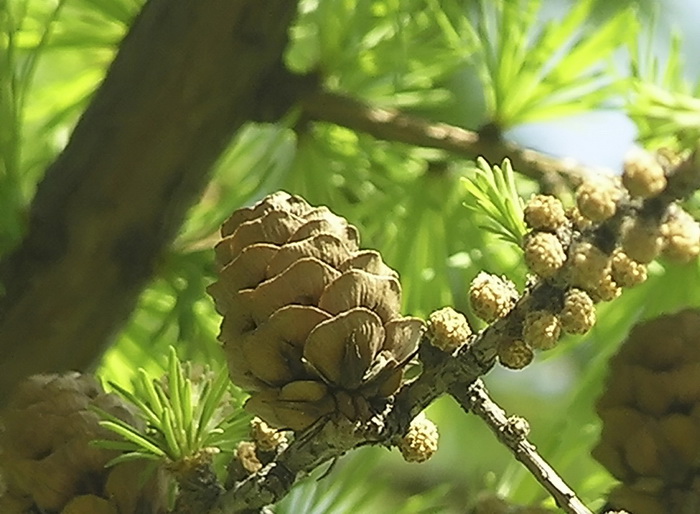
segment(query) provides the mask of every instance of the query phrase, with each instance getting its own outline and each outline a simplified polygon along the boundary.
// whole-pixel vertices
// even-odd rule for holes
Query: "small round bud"
[[[524,342],[535,349],[546,350],[553,348],[557,343],[561,334],[561,324],[557,316],[548,311],[532,311],[527,313],[523,326],[522,334]]]
[[[505,316],[514,307],[518,297],[517,291],[513,283],[506,279],[485,272],[481,272],[472,280],[469,291],[470,303],[473,311],[479,318],[489,323]]]
[[[560,200],[550,195],[534,195],[527,203],[524,209],[524,219],[527,225],[534,229],[552,231],[565,224],[567,220],[564,208]]]
[[[258,417],[254,417],[251,421],[250,426],[250,435],[259,451],[267,452],[275,450],[281,445],[287,443],[286,435],[281,431],[271,427],[264,421]]]
[[[619,286],[627,288],[643,283],[647,277],[647,271],[646,266],[631,259],[625,252],[620,249],[616,249],[611,258],[611,272],[612,278]]]
[[[625,226],[622,240],[622,247],[625,253],[632,259],[638,262],[645,264],[650,262],[658,256],[662,248],[663,242],[660,229],[657,225],[642,220],[638,218],[633,220]]]
[[[255,443],[248,441],[241,441],[238,445],[236,451],[236,457],[246,471],[251,474],[255,473],[260,470],[263,466],[256,453],[256,447]]]
[[[621,288],[612,278],[611,273],[606,273],[599,283],[593,288],[587,290],[592,299],[595,303],[612,301],[622,293]]]
[[[661,227],[661,232],[664,242],[663,253],[670,259],[680,262],[689,262],[697,257],[700,252],[700,226],[689,213],[679,208],[673,210],[669,218]]]
[[[531,271],[543,278],[548,278],[554,276],[563,265],[566,260],[566,255],[559,239],[553,234],[545,232],[531,232],[525,237],[524,244],[524,259],[526,264]]]
[[[571,284],[588,289],[594,289],[604,278],[611,258],[590,242],[579,241],[572,244],[569,251],[569,259],[567,271],[567,277]]]
[[[412,420],[406,434],[402,437],[397,445],[402,455],[407,462],[423,462],[429,459],[438,450],[439,434],[436,425],[422,413]]]
[[[574,206],[566,210],[567,217],[571,222],[574,228],[579,231],[583,231],[589,229],[593,224],[590,220],[584,217],[580,212],[578,208]]]
[[[576,199],[578,208],[581,214],[588,219],[594,222],[601,222],[613,216],[616,211],[616,204],[621,196],[621,191],[610,179],[603,177],[596,177],[586,181],[576,190]]]
[[[498,347],[497,352],[500,363],[506,368],[515,369],[521,369],[531,363],[534,357],[534,353],[532,349],[528,344],[521,340],[507,340],[501,342]]]
[[[647,198],[657,195],[666,187],[667,181],[663,168],[653,154],[642,150],[634,150],[627,155],[624,164],[624,168],[622,179],[623,184],[629,192],[631,196]]]
[[[595,323],[596,319],[596,315],[594,303],[590,297],[585,291],[575,288],[571,288],[564,294],[564,304],[559,316],[562,329],[569,334],[583,334],[589,331]]]
[[[432,345],[446,352],[451,353],[465,343],[472,334],[471,329],[465,316],[450,307],[446,307],[430,314],[427,324],[429,340]]]

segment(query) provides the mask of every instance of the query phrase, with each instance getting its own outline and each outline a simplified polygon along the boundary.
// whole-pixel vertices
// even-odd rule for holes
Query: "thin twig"
[[[549,464],[538,453],[535,446],[527,440],[529,428],[525,419],[515,416],[507,416],[504,410],[491,399],[482,381],[477,379],[470,387],[466,388],[461,386],[451,388],[450,393],[465,411],[471,412],[483,419],[501,443],[509,448],[517,460],[525,466],[535,478],[552,496],[563,511],[572,514],[592,514],[590,511]]]
[[[485,131],[481,133],[443,123],[436,123],[393,109],[388,109],[372,106],[362,101],[338,94],[320,91],[310,95],[304,99],[303,106],[306,117],[311,120],[328,122],[370,134],[376,138],[419,146],[442,149],[457,155],[472,159],[478,156],[483,156],[490,162],[499,163],[506,157],[510,159],[514,169],[536,180],[552,192],[562,189],[569,190],[580,183],[581,179],[593,173],[592,169],[584,166],[570,159],[560,159],[537,152],[506,141]]]

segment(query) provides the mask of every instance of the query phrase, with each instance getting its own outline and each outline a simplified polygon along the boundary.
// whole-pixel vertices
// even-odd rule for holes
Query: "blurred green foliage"
[[[286,58],[291,69],[321,71],[326,87],[378,105],[398,107],[437,121],[453,121],[454,111],[472,114],[463,124],[473,127],[494,123],[504,129],[532,120],[557,118],[622,103],[638,128],[641,142],[652,145],[694,145],[700,130],[699,90],[684,83],[679,44],[675,46],[663,72],[639,51],[640,30],[633,8],[592,11],[597,2],[586,0],[565,5],[563,21],[553,21],[547,14],[563,5],[539,0],[301,0]],[[220,223],[236,209],[280,188],[302,195],[312,204],[325,204],[360,228],[363,247],[380,249],[386,262],[401,273],[405,313],[421,316],[450,304],[481,326],[469,311],[466,292],[470,280],[481,270],[506,275],[522,288],[526,274],[517,247],[499,241],[464,204],[476,205],[461,180],[473,180],[478,172],[474,163],[442,152],[384,141],[325,122],[299,126],[296,112],[274,125],[249,124],[235,136],[217,164],[207,191],[194,207],[130,319],[100,364],[99,376],[129,389],[139,367],[155,378],[167,369],[168,346],[176,346],[179,356],[220,369],[223,358],[216,339],[220,319],[204,289],[214,280],[213,248]],[[135,0],[0,0],[0,254],[9,251],[21,238],[30,201],[43,171],[67,142],[72,127],[98,84],[142,2]],[[592,507],[601,505],[611,477],[587,455],[600,429],[592,407],[606,373],[606,363],[634,321],[689,305],[700,306],[700,271],[697,264],[678,266],[658,263],[646,284],[599,308],[599,324],[586,338],[571,339],[521,373],[497,370],[486,379],[496,398],[507,410],[529,418],[533,439],[544,455]],[[482,490],[496,491],[524,503],[547,500],[541,489],[495,440],[478,419],[466,416],[449,400],[440,400],[428,410],[443,434],[441,449],[431,462],[412,466],[381,449],[367,449],[341,463],[321,488],[313,478],[303,483],[280,505],[279,512],[342,512],[382,510],[393,504],[397,512],[460,512]],[[612,57],[629,45],[631,75],[611,73]],[[523,199],[538,190],[538,184],[515,173],[515,187]]]
[[[647,148],[660,149],[664,148],[676,152],[694,149],[700,137],[700,81],[693,85],[684,75],[681,38],[677,35],[672,40],[668,55],[664,64],[654,54],[650,43],[644,44],[637,42],[632,46],[631,75],[631,93],[626,104],[627,113],[635,122],[639,131],[638,138]]]
[[[475,67],[483,85],[489,120],[503,130],[524,122],[562,117],[593,110],[605,104],[613,94],[619,92],[621,85],[610,72],[610,56],[637,33],[636,18],[632,9],[618,10],[601,23],[589,24],[589,20],[595,1],[588,0],[577,1],[563,16],[543,21],[542,2],[537,0],[479,1],[472,9],[465,11],[464,5],[456,1],[439,2],[435,0],[430,3],[450,45],[470,54],[469,60]]]

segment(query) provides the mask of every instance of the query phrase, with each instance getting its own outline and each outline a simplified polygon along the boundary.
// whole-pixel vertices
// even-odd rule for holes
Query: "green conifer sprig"
[[[661,67],[657,56],[653,55],[651,49],[644,49],[637,43],[631,45],[631,74],[630,93],[627,97],[626,111],[638,128],[638,140],[647,147],[655,149],[666,148],[677,152],[695,149],[700,138],[700,82],[692,85],[684,75],[681,42],[680,38],[674,37],[665,64]]]
[[[143,369],[139,369],[135,385],[136,394],[114,383],[109,383],[118,393],[136,406],[147,427],[145,433],[100,409],[95,409],[102,419],[100,425],[122,436],[122,441],[96,440],[93,444],[108,449],[124,452],[108,463],[109,467],[120,462],[143,458],[173,463],[223,451],[233,451],[235,446],[246,434],[249,418],[238,405],[231,405],[226,398],[230,383],[227,373],[221,372],[215,376],[206,368],[201,374],[201,379],[193,382],[189,363],[183,364],[178,358],[174,348],[170,347],[167,372],[163,380],[153,380]]]
[[[480,157],[475,168],[475,175],[473,179],[462,179],[462,183],[470,198],[463,205],[484,219],[482,228],[495,234],[503,239],[516,245],[520,245],[527,230],[523,220],[523,204],[516,188],[513,169],[509,160],[505,158],[501,166],[496,165],[490,166],[486,160]]]

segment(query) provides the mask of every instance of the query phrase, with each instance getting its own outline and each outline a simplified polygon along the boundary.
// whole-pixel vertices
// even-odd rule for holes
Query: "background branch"
[[[446,150],[457,155],[472,159],[481,155],[492,163],[499,163],[506,157],[510,159],[514,169],[538,181],[550,192],[561,192],[579,184],[582,178],[594,171],[569,159],[558,159],[506,141],[486,130],[480,133],[443,123],[436,123],[393,109],[380,108],[336,93],[320,91],[305,98],[303,102],[304,114],[311,120],[328,122],[359,131],[365,132],[379,139]]]

